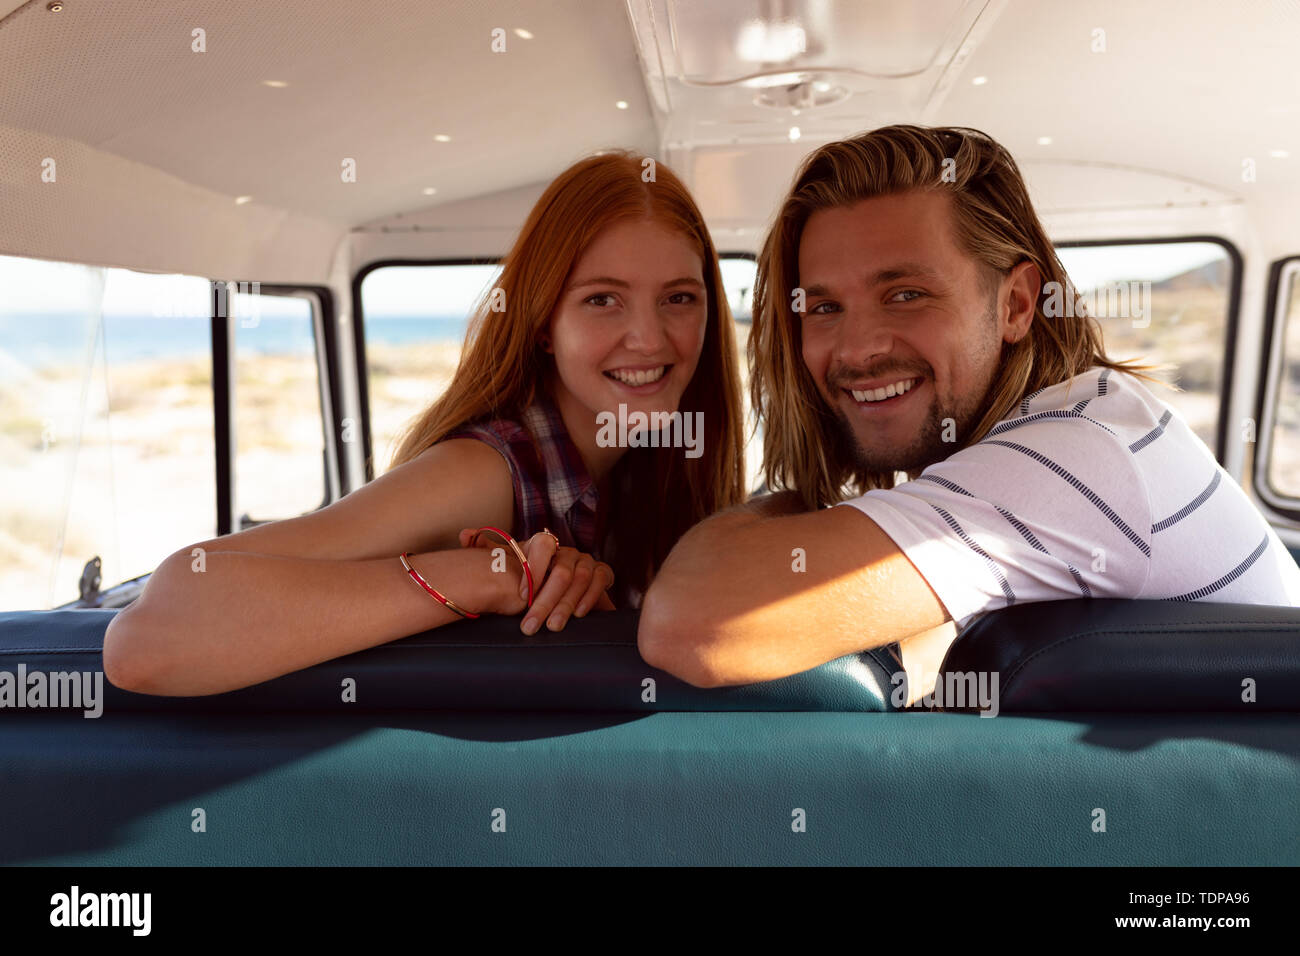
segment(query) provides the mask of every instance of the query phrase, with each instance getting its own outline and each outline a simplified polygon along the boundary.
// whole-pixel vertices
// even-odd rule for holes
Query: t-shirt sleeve
[[[1085,421],[1051,420],[1027,423],[985,439],[924,470],[917,478],[887,490],[874,490],[839,505],[858,508],[879,525],[927,581],[960,629],[977,615],[1018,603],[1088,597],[1135,597],[1141,593],[1150,570],[1151,513],[1147,493],[1127,447],[1102,425]]]

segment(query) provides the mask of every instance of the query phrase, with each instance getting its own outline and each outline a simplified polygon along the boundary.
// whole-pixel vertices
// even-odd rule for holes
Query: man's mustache
[[[925,377],[926,373],[922,370],[894,365],[888,365],[858,370],[840,366],[828,373],[825,380],[829,389],[833,390],[847,387],[853,383],[896,375],[899,379],[913,377]]]

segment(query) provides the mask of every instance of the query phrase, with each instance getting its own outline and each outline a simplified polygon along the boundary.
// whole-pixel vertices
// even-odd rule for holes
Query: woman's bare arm
[[[491,571],[491,552],[459,549],[458,530],[486,524],[509,527],[513,513],[513,488],[507,464],[493,448],[471,439],[442,443],[318,512],[264,525],[183,548],[161,562],[138,599],[114,617],[104,639],[105,672],[111,682],[126,689],[169,695],[207,694],[238,688],[459,619],[423,592],[405,574],[396,555],[410,550],[417,570],[438,589],[471,611],[495,609],[518,574]]]
[[[178,552],[163,561],[148,585],[186,602],[191,613],[163,619],[146,604],[122,610],[110,624],[105,639],[104,668],[110,682],[126,690],[172,696],[204,695],[233,690],[461,619],[413,584],[396,557],[349,560],[299,558],[237,552],[207,553],[205,570],[197,571],[188,555]],[[468,611],[500,610],[509,587],[518,588],[518,573],[492,573],[490,551],[470,549],[412,554],[412,565],[433,585]]]

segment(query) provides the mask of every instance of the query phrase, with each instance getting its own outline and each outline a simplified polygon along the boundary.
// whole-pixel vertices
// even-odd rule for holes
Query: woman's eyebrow
[[[594,277],[574,282],[568,286],[569,291],[585,287],[595,285],[615,286],[621,288],[628,288],[632,287],[627,281],[611,277]],[[680,277],[663,283],[662,288],[667,288],[687,285],[704,289],[704,284],[698,279],[691,277]]]
[[[624,280],[610,277],[593,277],[572,283],[567,287],[571,290],[593,285],[607,285],[625,288],[630,288],[630,284]]]

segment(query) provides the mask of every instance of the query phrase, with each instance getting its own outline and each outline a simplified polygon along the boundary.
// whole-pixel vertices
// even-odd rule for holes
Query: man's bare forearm
[[[806,509],[799,495],[789,490],[752,498],[744,503],[710,516],[690,529],[673,548],[656,578],[660,589],[699,580],[712,569],[716,571],[719,561],[725,563],[737,559],[737,550],[745,550],[740,534],[762,522],[789,515],[806,513]]]

